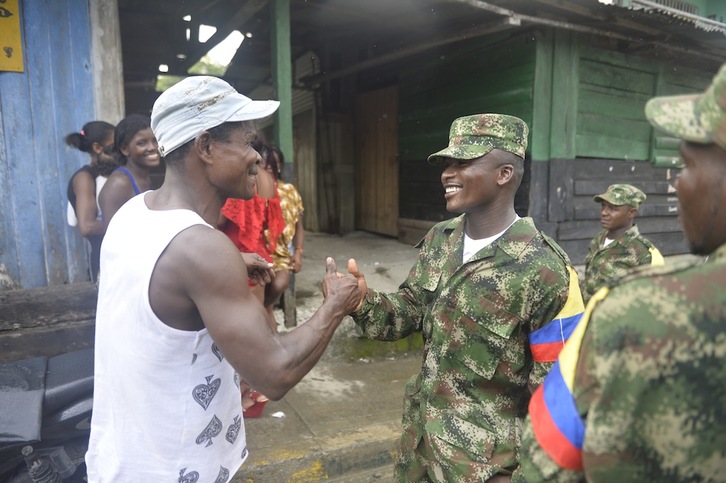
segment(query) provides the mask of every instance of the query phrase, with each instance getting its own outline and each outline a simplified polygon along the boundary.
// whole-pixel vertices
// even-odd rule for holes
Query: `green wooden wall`
[[[649,99],[657,95],[668,95],[702,91],[709,83],[715,72],[694,69],[651,58],[638,56],[595,45],[589,38],[572,32],[543,30],[536,33],[537,47],[534,112],[533,117],[531,149],[533,161],[547,161],[552,159],[599,158],[627,160],[651,160],[659,157],[665,162],[677,156],[677,144],[655,133],[644,116],[644,106]]]
[[[428,155],[448,145],[448,133],[452,121],[458,117],[480,113],[504,113],[520,117],[528,123],[532,122],[536,45],[531,35],[519,33],[513,36],[502,35],[446,46],[430,54],[427,61],[407,70],[400,79],[399,167],[400,171],[399,216],[403,218],[434,221],[448,218],[452,215],[446,212],[440,180],[441,168],[430,166],[426,161]]]

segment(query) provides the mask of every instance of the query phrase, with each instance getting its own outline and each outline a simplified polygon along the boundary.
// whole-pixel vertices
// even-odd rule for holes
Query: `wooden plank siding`
[[[294,183],[300,194],[303,201],[304,209],[303,222],[305,230],[320,231],[318,201],[318,192],[317,185],[318,181],[317,166],[316,162],[317,156],[316,144],[317,132],[315,118],[315,108],[296,114],[293,121],[293,148],[292,159],[295,172]],[[289,155],[284,153],[286,157]]]
[[[623,67],[601,61],[591,49],[584,49],[580,56],[577,115],[576,157],[600,157],[618,159],[649,159],[651,128],[643,113],[645,104],[653,95],[655,83],[655,73],[642,71],[633,67]]]
[[[94,119],[94,93],[91,63],[91,40],[88,2],[80,0],[59,0],[47,4],[42,2],[22,2],[22,22],[25,68],[23,73],[0,73],[0,112],[2,119],[0,134],[0,189],[3,193],[0,214],[0,267],[11,282],[7,285],[29,288],[88,280],[88,264],[83,240],[76,229],[67,226],[65,217],[67,181],[73,172],[88,161],[88,155],[66,147],[63,138],[67,133],[79,131],[84,123]]]
[[[398,152],[398,86],[393,86],[358,95],[356,110],[356,140],[357,166],[356,179],[358,180],[356,192],[356,228],[390,236],[397,236],[399,207],[398,190],[399,185],[397,160]]]
[[[455,118],[472,114],[488,112],[512,114],[531,124],[533,113],[533,92],[536,52],[536,43],[531,34],[497,34],[489,38],[449,45],[432,54],[430,62],[422,63],[402,74],[400,82],[399,165],[399,217],[403,220],[417,221],[415,230],[410,226],[399,227],[399,237],[415,242],[427,225],[452,217],[446,210],[440,179],[441,168],[429,165],[425,159],[448,144],[448,134],[451,123]]]

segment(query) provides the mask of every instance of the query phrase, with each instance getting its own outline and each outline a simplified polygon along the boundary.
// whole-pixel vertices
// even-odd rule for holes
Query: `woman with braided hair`
[[[90,121],[84,125],[81,131],[68,134],[64,139],[67,145],[89,154],[90,158],[90,163],[81,167],[71,177],[68,184],[67,193],[68,200],[67,219],[68,224],[78,228],[79,232],[89,243],[90,251],[91,280],[96,281],[99,269],[100,245],[105,231],[98,202],[98,195],[107,178],[117,165],[112,152],[114,140],[114,126],[108,122],[100,121]]]

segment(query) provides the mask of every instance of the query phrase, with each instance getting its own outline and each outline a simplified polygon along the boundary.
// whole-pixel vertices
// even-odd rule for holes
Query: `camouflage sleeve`
[[[404,338],[414,332],[421,330],[421,323],[423,316],[422,310],[427,304],[423,302],[417,302],[416,292],[403,284],[396,293],[384,294],[370,289],[360,310],[351,316],[366,338],[384,341],[392,341]]]
[[[370,289],[362,306],[356,313],[350,315],[365,337],[376,340],[391,341],[402,339],[415,332],[421,331],[423,317],[427,308],[431,305],[438,282],[438,278],[435,273],[429,273],[426,268],[431,266],[426,260],[425,241],[424,246],[419,254],[419,258],[406,279],[395,293],[386,294]]]

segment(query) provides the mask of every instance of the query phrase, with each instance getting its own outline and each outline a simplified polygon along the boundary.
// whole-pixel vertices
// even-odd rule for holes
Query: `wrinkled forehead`
[[[254,142],[259,136],[255,121],[237,121],[239,122],[224,123],[228,132],[236,137],[243,138],[247,142]]]

